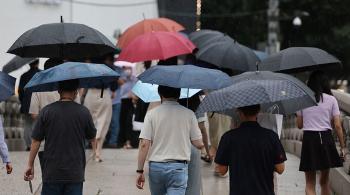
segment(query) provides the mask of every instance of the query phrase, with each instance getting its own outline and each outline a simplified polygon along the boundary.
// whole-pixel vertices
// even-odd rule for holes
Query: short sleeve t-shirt
[[[75,102],[69,101],[57,101],[43,108],[39,114],[39,116],[32,133],[32,138],[39,141],[45,140],[44,156],[45,156],[43,168],[43,182],[61,182],[70,183],[83,182],[86,162],[85,155],[85,139],[93,139],[97,133],[91,116],[87,108]]]
[[[148,112],[146,115],[143,128],[141,129],[140,138],[153,141],[149,153],[149,161],[160,162],[164,162],[174,160],[190,160],[191,150],[191,140],[197,140],[202,139],[202,137],[195,114],[190,110],[182,106],[176,102],[167,101]]]
[[[256,122],[243,122],[239,128],[228,131],[222,137],[220,141],[215,160],[217,164],[228,166],[230,175],[230,195],[274,195],[273,173],[275,165],[283,162],[286,160],[286,156],[277,134],[271,130],[263,128]]]
[[[317,106],[310,107],[302,110],[302,111],[297,112],[297,116],[298,115],[303,117],[303,130],[312,131],[325,131],[333,129],[331,123],[333,117],[341,115],[340,114],[340,112],[337,100],[333,96],[323,93],[322,96],[323,97],[320,101]]]

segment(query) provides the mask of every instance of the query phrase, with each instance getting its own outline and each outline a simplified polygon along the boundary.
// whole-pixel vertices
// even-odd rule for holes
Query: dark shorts
[[[45,183],[44,181],[43,185],[41,195],[82,195],[83,193],[83,183]]]
[[[336,147],[334,140],[332,136],[332,130],[326,131],[304,131],[302,145],[301,157],[299,170],[304,172],[313,171],[325,170],[330,168],[341,167],[342,163],[338,153]]]

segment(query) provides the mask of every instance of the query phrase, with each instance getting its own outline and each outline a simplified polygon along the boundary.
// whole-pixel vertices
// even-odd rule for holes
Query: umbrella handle
[[[104,85],[101,90],[100,98],[103,98],[104,92]]]

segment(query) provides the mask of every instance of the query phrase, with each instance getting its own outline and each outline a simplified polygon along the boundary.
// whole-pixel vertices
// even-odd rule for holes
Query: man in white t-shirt
[[[180,105],[177,101],[180,95],[180,89],[163,86],[158,86],[158,92],[161,97],[162,104],[148,112],[144,121],[144,126],[140,134],[140,139],[137,174],[138,173],[136,185],[139,189],[143,189],[145,180],[143,172],[144,164],[148,154],[149,166],[149,182],[152,195],[184,195],[187,187],[188,171],[188,163],[190,159],[191,151],[191,144],[199,149],[203,148],[202,137],[195,114],[190,110]]]

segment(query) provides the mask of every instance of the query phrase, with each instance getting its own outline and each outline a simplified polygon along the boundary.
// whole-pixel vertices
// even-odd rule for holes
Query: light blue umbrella
[[[79,79],[79,88],[91,88],[103,86],[107,86],[118,78],[119,73],[110,68],[105,65],[101,64],[82,63],[76,62],[67,62],[62,64],[46,70],[36,73],[33,77],[24,88],[34,92],[53,91],[58,90],[58,82],[61,81],[75,79]]]
[[[260,61],[265,59],[270,56],[265,52],[257,50],[253,50],[253,51],[259,59]]]
[[[133,93],[140,98],[145,102],[156,102],[161,100],[159,95],[158,92],[158,85],[154,84],[144,83],[142,81],[138,81],[135,85],[132,90]],[[191,97],[200,91],[202,90],[200,89],[194,89],[182,88],[181,90],[180,99],[186,98],[190,98]]]
[[[229,76],[223,72],[219,70],[203,68],[192,65],[177,65],[167,66],[157,65],[159,66],[154,66],[144,72],[140,75],[138,77],[142,82],[146,83],[162,85],[177,88],[203,89],[218,89],[230,86],[233,82]]]
[[[16,79],[14,77],[10,76],[9,75],[5,73],[0,71],[0,101],[3,101],[7,99],[13,95],[14,95],[15,85]]]

